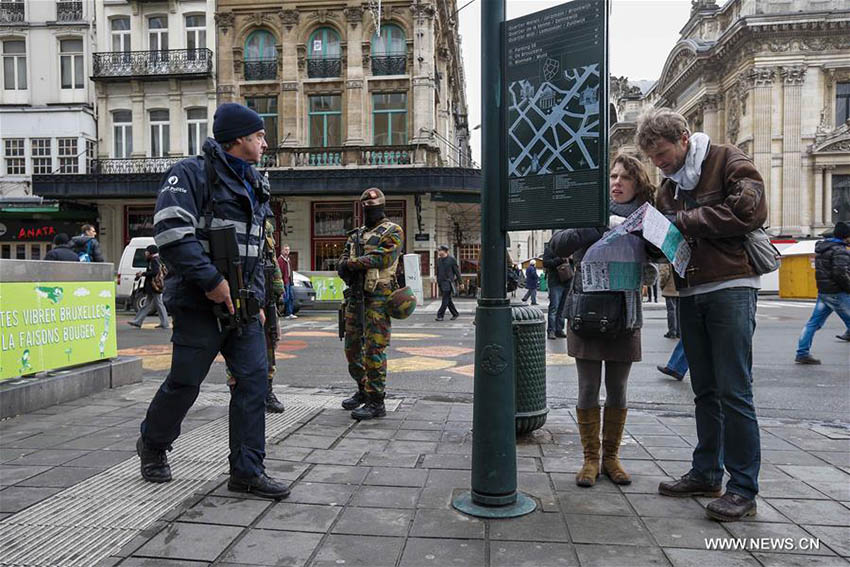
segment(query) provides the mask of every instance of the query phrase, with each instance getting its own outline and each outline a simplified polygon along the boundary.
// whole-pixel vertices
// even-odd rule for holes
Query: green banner
[[[343,300],[343,291],[345,286],[341,278],[337,276],[315,276],[310,276],[310,280],[316,293],[315,301],[326,301]]]
[[[109,358],[117,356],[115,313],[115,283],[111,281],[92,282],[46,282],[0,283],[0,380],[37,372]]]

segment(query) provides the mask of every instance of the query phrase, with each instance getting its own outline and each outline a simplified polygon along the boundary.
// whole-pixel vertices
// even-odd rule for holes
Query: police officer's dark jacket
[[[168,308],[210,309],[213,304],[204,294],[214,288],[224,279],[210,260],[206,214],[209,199],[213,199],[211,227],[233,224],[236,228],[245,282],[256,293],[261,305],[264,297],[264,277],[261,261],[261,235],[265,217],[271,214],[268,204],[261,196],[268,189],[264,178],[252,167],[237,160],[228,160],[228,156],[214,139],[208,138],[203,147],[203,155],[181,160],[165,174],[158,195],[154,217],[155,241],[169,269],[165,289],[164,299]],[[214,172],[213,188],[206,187],[205,160],[211,160]]]

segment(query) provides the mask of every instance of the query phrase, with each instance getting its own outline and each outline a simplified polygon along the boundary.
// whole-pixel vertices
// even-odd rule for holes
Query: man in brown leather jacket
[[[705,133],[690,133],[684,117],[668,108],[649,109],[638,123],[636,143],[661,171],[664,178],[657,195],[656,207],[675,224],[687,239],[693,253],[684,278],[674,277],[680,296],[680,330],[686,356],[690,364],[698,442],[693,454],[691,470],[679,480],[659,484],[659,493],[668,496],[721,496],[724,465],[731,477],[722,496],[707,505],[706,512],[710,518],[721,521],[733,521],[755,514],[760,464],[760,439],[752,392],[752,342],[760,277],[751,265],[743,245],[745,235],[763,225],[767,215],[763,180],[747,155],[733,145],[713,144]]]

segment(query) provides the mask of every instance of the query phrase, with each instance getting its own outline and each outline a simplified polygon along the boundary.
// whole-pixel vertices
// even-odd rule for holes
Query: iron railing
[[[406,73],[406,55],[375,56],[371,57],[372,75],[398,75]]]
[[[194,49],[160,50],[120,52],[109,52],[95,53],[93,61],[93,79],[113,79],[135,77],[163,77],[187,75],[207,75],[212,72],[213,54],[211,50],[204,48]]]
[[[74,22],[81,21],[83,17],[82,1],[75,1],[59,0],[56,4],[58,22]]]
[[[92,169],[93,173],[101,175],[120,174],[130,174],[163,173],[179,161],[188,156],[181,156],[179,157],[163,157],[129,158],[102,159],[94,160]]]
[[[25,10],[23,1],[19,2],[0,1],[0,23],[18,23],[24,21]]]
[[[318,57],[307,59],[308,78],[330,78],[341,76],[342,63],[340,58],[325,58]]]
[[[265,167],[281,167],[285,168],[302,167],[380,166],[410,165],[414,164],[416,146],[412,145],[402,146],[350,146],[328,147],[304,147],[300,148],[284,147],[268,150],[264,158]],[[420,158],[433,161],[433,156],[425,156],[426,151]]]
[[[277,80],[277,60],[246,60],[244,63],[244,76],[246,81],[261,80]]]

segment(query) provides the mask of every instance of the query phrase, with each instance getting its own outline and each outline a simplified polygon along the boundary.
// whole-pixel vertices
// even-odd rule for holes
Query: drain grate
[[[147,483],[139,477],[138,459],[134,457],[5,519],[0,524],[0,547],[3,551],[0,566],[90,566],[115,552],[163,515],[178,505],[204,484],[228,469],[228,419],[223,417],[182,435],[175,444],[171,457],[174,481],[162,484]],[[286,413],[266,415],[266,438],[277,437],[289,429],[310,419],[324,407],[337,407],[342,397],[314,395],[285,396]],[[199,404],[209,406],[229,403],[229,393],[210,392],[199,395]]]

